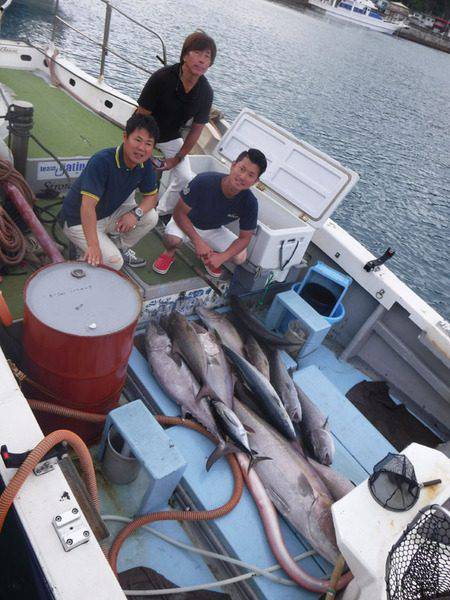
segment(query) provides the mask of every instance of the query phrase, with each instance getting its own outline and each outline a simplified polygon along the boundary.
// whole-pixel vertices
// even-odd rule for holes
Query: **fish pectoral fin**
[[[269,495],[271,497],[275,504],[277,504],[277,503],[282,506],[285,512],[287,513],[291,512],[290,509],[289,504],[272,486],[268,486],[267,491]]]
[[[181,355],[177,352],[174,352],[172,349],[172,352],[168,355],[173,361],[177,366],[179,369],[182,365],[182,359]]]
[[[197,394],[195,400],[198,401],[205,397],[215,397],[213,393],[211,391],[209,387],[204,385],[200,389]]]
[[[254,434],[255,432],[256,431],[249,426],[244,423],[242,423],[242,424],[244,428],[247,433],[251,433]]]

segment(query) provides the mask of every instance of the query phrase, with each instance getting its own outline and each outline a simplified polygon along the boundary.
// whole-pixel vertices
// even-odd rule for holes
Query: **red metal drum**
[[[29,278],[24,289],[24,366],[29,377],[50,391],[58,399],[40,394],[35,390],[27,397],[38,397],[60,405],[88,412],[106,414],[117,405],[125,381],[128,359],[132,349],[135,330],[142,306],[142,302],[138,289],[133,283],[117,272],[107,267],[91,267],[87,263],[65,262],[42,267]],[[45,433],[61,428],[66,428],[75,431],[88,443],[95,442],[103,426],[72,419],[37,413],[38,420]]]

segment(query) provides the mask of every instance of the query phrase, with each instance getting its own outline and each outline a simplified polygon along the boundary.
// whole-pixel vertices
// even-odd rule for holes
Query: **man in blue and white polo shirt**
[[[166,274],[173,262],[176,250],[185,240],[190,239],[195,249],[197,256],[203,260],[207,272],[214,277],[220,277],[222,264],[228,261],[241,265],[246,259],[246,249],[251,240],[257,225],[258,206],[256,197],[250,190],[267,168],[266,158],[261,151],[252,148],[241,153],[232,164],[228,175],[216,172],[200,173],[185,187],[175,208],[172,218],[166,226],[164,242],[166,251],[157,258],[153,264],[153,268],[157,273]],[[237,236],[224,225],[239,220],[239,235]]]
[[[159,134],[157,124],[151,116],[135,114],[127,121],[123,137],[123,143],[116,148],[103,149],[92,156],[82,173],[70,189],[63,202],[62,215],[64,222],[64,233],[84,254],[83,259],[93,266],[104,264],[118,271],[125,263],[133,267],[140,267],[146,264],[145,260],[137,257],[131,248],[156,225],[158,218],[155,208],[157,203],[157,189],[155,172],[150,159]],[[134,192],[137,188],[142,194],[142,200],[138,206],[134,198]],[[120,236],[119,248],[108,235]]]

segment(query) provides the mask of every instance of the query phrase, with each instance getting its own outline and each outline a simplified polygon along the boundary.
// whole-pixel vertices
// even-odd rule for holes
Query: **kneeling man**
[[[233,163],[228,175],[216,172],[210,172],[199,174],[185,187],[175,208],[172,218],[166,226],[164,242],[166,251],[157,258],[152,267],[157,273],[166,274],[173,262],[176,250],[188,237],[194,246],[197,256],[202,259],[209,274],[214,277],[220,277],[222,264],[230,260],[236,264],[242,264],[247,258],[246,249],[250,242],[257,225],[258,204],[256,198],[249,188],[255,183],[266,169],[268,163],[263,153],[255,148],[241,153]],[[240,232],[238,237],[224,226],[239,219]]]
[[[136,256],[135,252],[131,249],[140,239],[156,225],[158,218],[156,210],[157,196],[156,175],[150,159],[159,134],[157,125],[153,117],[135,114],[127,121],[122,144],[116,148],[107,148],[94,154],[79,177],[75,182],[64,199],[61,217],[64,222],[64,234],[84,253],[83,260],[94,266],[101,263],[119,271],[124,263],[134,267],[141,267],[147,264],[145,260]],[[137,188],[144,196],[139,206],[135,203],[134,192]],[[109,235],[120,237],[119,249]]]

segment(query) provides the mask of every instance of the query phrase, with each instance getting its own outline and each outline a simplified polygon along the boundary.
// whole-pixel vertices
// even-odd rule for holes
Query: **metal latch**
[[[91,535],[86,522],[82,517],[82,512],[76,507],[71,508],[73,509],[58,514],[54,517],[52,522],[56,532],[66,552],[70,551],[79,546],[89,541]]]
[[[62,442],[52,448],[42,459],[36,466],[33,471],[38,476],[46,473],[54,469],[54,467],[58,462],[60,460],[68,455],[67,446],[66,442]],[[6,468],[19,468],[31,452],[31,450],[21,453],[13,453],[9,451],[6,445],[2,445],[0,449],[0,453]]]

